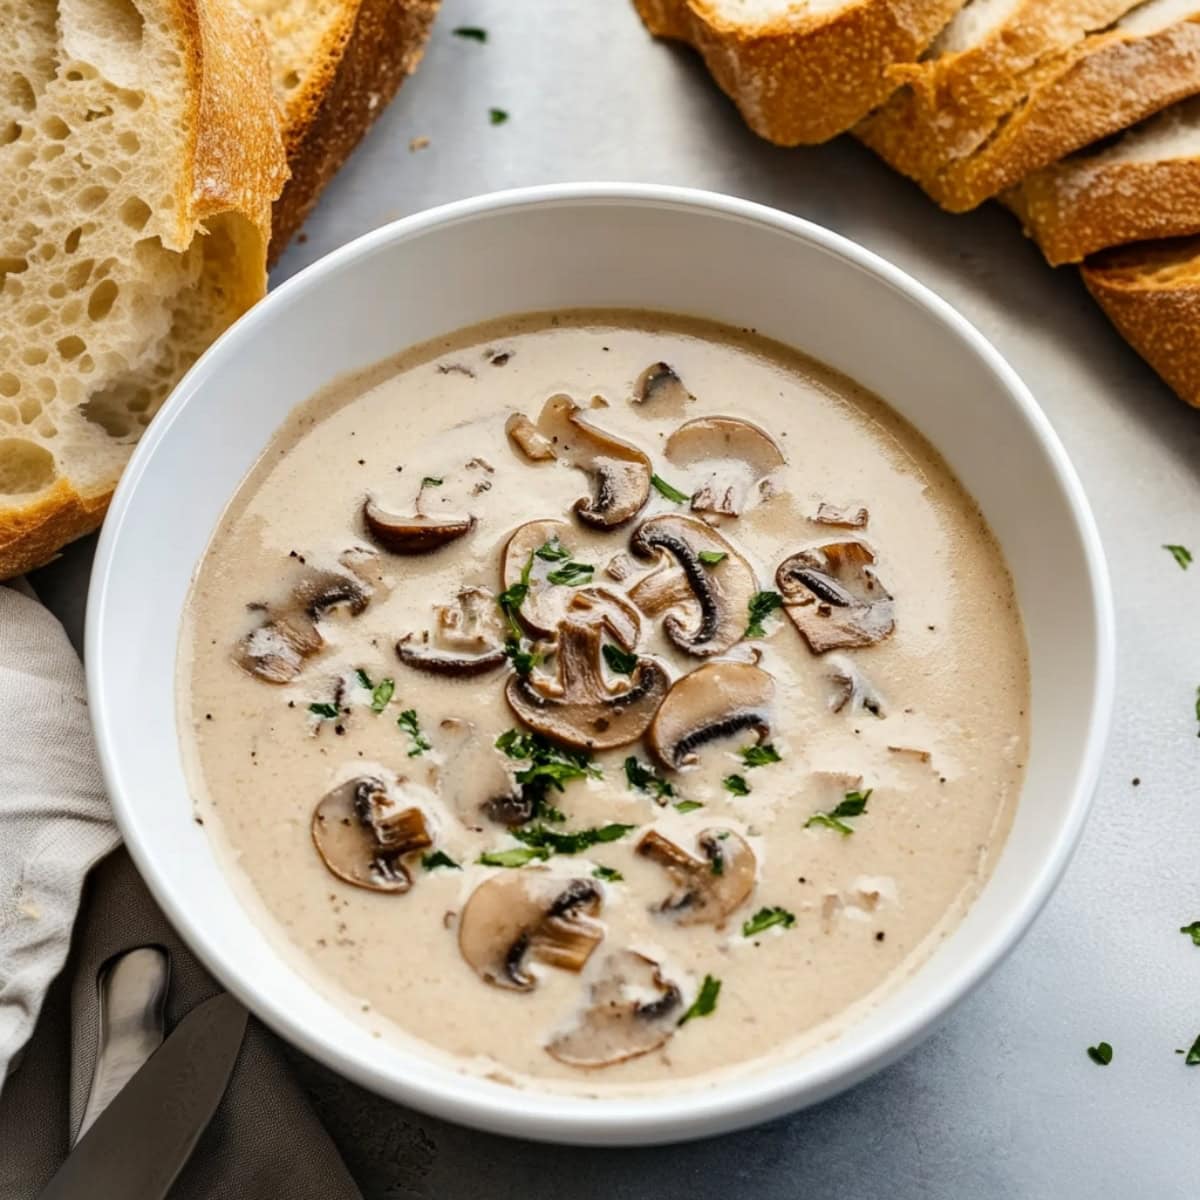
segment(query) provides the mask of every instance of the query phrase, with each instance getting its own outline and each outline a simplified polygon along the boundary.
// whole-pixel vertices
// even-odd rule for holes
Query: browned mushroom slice
[[[666,767],[677,768],[697,762],[699,750],[710,742],[751,731],[756,733],[761,743],[769,734],[774,688],[773,677],[757,666],[749,663],[724,661],[706,664],[675,682],[659,709],[648,731],[646,744]]]
[[[753,569],[731,544],[708,525],[697,518],[668,514],[642,522],[629,542],[633,554],[644,559],[659,557],[662,565],[631,588],[628,596],[647,616],[667,611],[663,629],[675,644],[692,655],[706,657],[724,652],[742,638],[746,627],[749,601],[758,589]],[[704,563],[701,554],[710,559],[720,556],[716,562]],[[671,562],[672,557],[678,564],[678,570]]]
[[[420,635],[406,634],[397,643],[396,650],[399,657],[406,665],[428,673],[464,677],[476,676],[498,668],[505,663],[504,631],[494,594],[487,588],[467,587],[459,591],[454,604],[435,606],[435,628]]]
[[[313,621],[301,612],[275,618],[247,634],[238,644],[235,653],[235,660],[242,669],[269,683],[280,684],[291,682],[300,674],[305,660],[322,647],[323,640]]]
[[[562,559],[538,556],[538,551],[553,555],[568,546],[573,531],[571,526],[558,520],[548,519],[524,523],[514,531],[506,544],[502,560],[502,587],[507,590],[522,582],[525,570],[529,567],[528,588],[520,608],[520,618],[530,630],[543,636],[550,636],[562,619],[573,592],[571,587],[548,583],[547,576],[562,566]]]
[[[528,991],[536,987],[536,976],[527,969],[530,960],[578,973],[604,937],[604,926],[595,919],[602,906],[601,885],[586,879],[567,880],[527,870],[496,875],[473,891],[463,911],[459,927],[459,948],[464,959],[483,980],[506,989]]]
[[[624,651],[632,651],[639,641],[641,630],[641,617],[639,611],[626,596],[605,587],[588,587],[575,590],[571,596],[565,611],[566,618],[574,622],[588,624],[599,624]]]
[[[318,620],[332,610],[344,606],[352,616],[360,615],[366,608],[370,599],[370,592],[360,579],[332,571],[311,572],[303,577],[293,590],[293,601],[311,620]]]
[[[405,856],[429,848],[432,844],[421,810],[415,807],[403,808],[389,796],[385,784],[377,778],[366,776],[344,782],[325,795],[315,809],[312,824],[312,837],[317,850],[328,869],[345,882],[370,890],[403,893],[410,889],[413,880],[402,860]]]
[[[680,925],[710,924],[720,928],[734,911],[745,902],[754,890],[757,865],[754,853],[743,837],[729,829],[705,829],[698,837],[697,844],[703,856],[699,859],[654,830],[647,832],[637,844],[637,853],[664,867],[676,888],[658,907]]]
[[[666,362],[660,361],[650,364],[639,376],[634,385],[633,400],[634,404],[652,404],[657,412],[679,412],[691,397],[677,372]]]
[[[773,439],[758,426],[737,418],[714,416],[694,419],[680,426],[666,442],[665,453],[667,460],[682,468],[700,468],[691,501],[692,510],[737,516],[752,500],[770,495],[769,477],[787,461]]]
[[[508,436],[517,446],[525,457],[535,462],[553,461],[556,457],[553,445],[549,438],[542,434],[528,417],[520,413],[514,413],[506,421],[505,429]]]
[[[827,676],[832,685],[829,708],[836,713],[848,709],[852,713],[864,710],[879,718],[885,717],[886,713],[883,699],[862,670],[845,655],[832,655],[825,660],[829,669]]]
[[[652,470],[649,458],[633,445],[605,433],[583,418],[579,406],[568,396],[560,394],[549,398],[538,420],[539,431],[553,442],[556,456],[587,474],[593,483],[594,496],[579,499],[573,507],[582,522],[600,528],[613,528],[633,518],[648,501]]]
[[[610,683],[604,676],[602,661],[603,626],[598,622],[585,623],[569,618],[560,626],[556,677],[511,674],[506,687],[506,698],[514,713],[532,729],[562,744],[595,751],[627,745],[640,737],[652,720],[670,684],[665,668],[654,658],[641,657],[628,679]]]
[[[601,1067],[615,1064],[643,1055],[660,1047],[671,1037],[677,1025],[682,999],[679,987],[664,977],[658,963],[643,954],[626,949],[608,956],[591,988],[588,1006],[574,1026],[551,1040],[545,1048],[553,1057],[566,1064],[579,1067]]]
[[[408,515],[396,514],[382,508],[369,498],[363,505],[363,518],[367,531],[375,542],[384,549],[394,554],[411,555],[429,553],[469,533],[475,523],[475,517],[467,515],[432,517],[418,514]]]
[[[801,551],[782,562],[776,573],[776,583],[783,597],[785,610],[814,653],[819,654],[835,649],[870,646],[888,637],[894,629],[893,602],[874,572],[875,554],[865,542],[851,539],[824,543]]]
[[[868,524],[869,512],[865,506],[842,506],[821,502],[814,516],[809,519],[816,523],[848,528],[863,528]]]

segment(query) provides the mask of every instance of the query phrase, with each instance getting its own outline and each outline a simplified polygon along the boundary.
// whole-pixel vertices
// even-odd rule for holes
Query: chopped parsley
[[[1087,1047],[1087,1053],[1090,1059],[1098,1065],[1105,1066],[1109,1065],[1112,1061],[1113,1053],[1112,1047],[1109,1043],[1102,1041],[1096,1045]]]
[[[519,642],[523,635],[523,630],[517,619],[517,615],[528,594],[535,552],[531,552],[517,582],[502,592],[496,599],[507,620],[513,637]]]
[[[722,783],[725,789],[734,795],[743,796],[749,795],[751,790],[743,776],[736,774],[731,774],[723,779]]]
[[[675,810],[681,814],[686,814],[695,811],[704,807],[702,803],[692,800],[683,800],[678,802],[674,806]]]
[[[539,848],[528,846],[520,846],[504,850],[487,852],[480,855],[477,862],[482,865],[506,868],[519,868],[527,865],[534,860],[543,860],[549,857],[549,851]]]
[[[700,562],[710,566],[717,565],[727,557],[727,553],[718,551],[700,551],[697,556]]]
[[[1184,546],[1176,544],[1164,544],[1162,548],[1168,551],[1173,557],[1180,568],[1185,570],[1189,567],[1193,560],[1192,552]]]
[[[509,117],[509,113],[505,110],[493,107],[489,109],[489,120],[492,125],[501,125],[508,121]]]
[[[1200,919],[1180,928],[1179,933],[1190,935],[1195,945],[1200,947]]]
[[[461,865],[440,850],[422,856],[421,863],[424,870],[431,871],[440,868],[447,868],[461,871]]]
[[[372,688],[371,710],[377,714],[382,713],[394,695],[395,689],[394,679],[386,678]]]
[[[712,1014],[715,1010],[722,982],[707,973],[695,999],[679,1020],[677,1025],[682,1026],[695,1017],[704,1017]]]
[[[1185,1065],[1190,1066],[1200,1065],[1200,1036],[1198,1036],[1186,1054]]]
[[[424,476],[421,482],[421,487],[438,487],[442,486],[444,482],[444,478],[440,477]]]
[[[781,907],[774,906],[762,908],[743,924],[742,931],[744,937],[750,938],[774,926],[781,926],[786,929],[794,926],[796,919],[793,913]]]
[[[762,623],[765,617],[782,606],[783,602],[780,593],[773,591],[760,591],[751,597],[748,606],[748,623],[744,633],[745,638],[760,638],[766,636],[765,628]]]
[[[605,643],[602,648],[602,653],[606,663],[615,674],[631,675],[638,664],[638,656],[634,653],[629,653],[614,644]]]
[[[547,829],[542,825],[528,826],[512,830],[512,835],[526,847],[546,852],[544,856],[552,854],[575,855],[595,845],[617,841],[634,829],[633,825],[613,823],[603,826],[571,832],[559,832]]]
[[[538,734],[511,729],[497,737],[495,746],[512,760],[529,762],[529,766],[518,771],[515,776],[523,798],[529,802],[530,820],[542,817],[549,820],[565,820],[562,813],[548,806],[547,795],[551,788],[561,793],[565,790],[565,784],[577,779],[601,777],[601,772],[593,765],[587,752],[560,749]]]
[[[363,668],[356,668],[355,673],[357,680],[362,687],[368,690],[373,689],[374,685],[369,676]]]
[[[537,558],[547,561],[562,561],[570,558],[571,551],[562,545],[560,539],[556,536],[546,542],[534,552]]]
[[[624,769],[629,788],[651,793],[659,801],[675,795],[674,787],[670,782],[663,779],[650,769],[639,762],[635,756],[628,756],[624,762]]]
[[[431,749],[431,744],[422,732],[416,711],[412,709],[403,711],[397,719],[397,725],[412,738],[412,745],[408,752],[408,757],[416,757]]]
[[[1200,687],[1197,687],[1197,698],[1195,704],[1195,714],[1197,722],[1200,722]],[[1200,736],[1200,732],[1199,730],[1197,736]]]
[[[848,836],[854,832],[854,828],[845,823],[845,819],[860,816],[866,811],[866,806],[873,789],[868,789],[864,792],[855,791],[846,793],[844,798],[831,813],[817,812],[807,820],[804,827],[823,826],[837,831],[843,836]]]
[[[592,876],[606,882],[620,882],[624,880],[622,873],[613,868],[601,865],[593,867]]]
[[[650,483],[665,498],[676,503],[683,503],[689,500],[688,495],[676,488],[656,474],[652,474]]]
[[[590,582],[595,569],[593,565],[574,561],[568,561],[559,569],[549,572],[546,577],[547,581],[552,584],[573,587]]]
[[[543,661],[543,656],[538,652],[524,649],[524,640],[511,636],[505,640],[504,653],[518,674],[524,676],[528,675],[532,669]]]
[[[781,762],[781,756],[771,742],[766,744],[749,746],[740,750],[739,754],[746,768],[753,768]]]
[[[308,711],[314,715],[324,719],[334,719],[339,715],[339,711],[336,705],[329,703],[325,703],[313,702],[308,707]]]
[[[461,26],[452,30],[453,34],[461,38],[472,40],[482,43],[486,43],[488,39],[488,34],[486,29],[480,27],[466,26]]]

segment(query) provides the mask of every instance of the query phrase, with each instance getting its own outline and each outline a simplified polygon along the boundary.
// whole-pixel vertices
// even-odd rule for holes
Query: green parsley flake
[[[695,999],[679,1020],[677,1025],[682,1026],[693,1018],[711,1015],[715,1010],[721,987],[721,981],[707,974]]]
[[[371,710],[377,714],[382,713],[394,695],[395,689],[394,679],[386,678],[372,689]]]
[[[314,715],[324,719],[335,719],[339,714],[339,710],[334,704],[313,702],[308,707],[308,711]]]
[[[1174,544],[1164,544],[1162,548],[1166,549],[1174,558],[1179,567],[1184,570],[1188,569],[1193,560],[1193,556],[1190,550],[1182,545]]]
[[[1195,946],[1200,946],[1200,919],[1191,923],[1190,924],[1180,928],[1179,933],[1190,935]]]
[[[605,643],[602,648],[603,657],[611,670],[615,673],[629,676],[633,673],[639,661],[636,653],[629,653],[614,644]]]
[[[408,757],[416,757],[431,749],[431,744],[421,731],[416,710],[410,709],[403,711],[397,719],[398,726],[408,734],[412,740],[412,746],[408,752]]]
[[[633,756],[628,756],[623,763],[628,786],[633,789],[649,793],[660,801],[675,795],[674,787],[670,782],[663,779]]]
[[[1097,1064],[1103,1066],[1107,1066],[1112,1062],[1113,1052],[1111,1045],[1106,1042],[1102,1041],[1095,1046],[1088,1046],[1087,1053],[1090,1059]]]
[[[534,667],[538,666],[543,660],[543,656],[536,651],[524,649],[524,641],[515,637],[508,637],[505,642],[504,652],[518,675],[524,676],[528,675]]]
[[[601,865],[593,867],[592,876],[606,882],[620,882],[624,880],[624,876],[616,869]]]
[[[742,796],[750,795],[750,789],[744,778],[740,775],[736,774],[731,774],[723,779],[723,785],[727,791],[735,795]]]
[[[689,496],[685,493],[676,488],[656,474],[652,474],[650,483],[665,498],[676,503],[683,503],[689,501]]]
[[[550,856],[550,850],[528,846],[519,846],[505,850],[486,852],[480,855],[477,862],[482,865],[514,869],[523,867],[536,860],[544,860]]]
[[[794,914],[780,906],[762,907],[752,918],[744,922],[742,930],[744,937],[750,938],[774,926],[780,926],[786,929],[794,926],[796,921]]]
[[[1200,722],[1200,686],[1197,689],[1197,698],[1195,704],[1195,714],[1197,722]],[[1196,736],[1200,737],[1200,730]]]
[[[535,552],[531,552],[520,576],[519,581],[501,593],[496,599],[508,622],[512,638],[519,642],[525,634],[517,619],[517,615],[528,594]]]
[[[564,820],[563,814],[547,805],[547,794],[551,788],[563,793],[566,783],[578,779],[603,777],[586,752],[568,750],[555,746],[539,734],[510,729],[496,738],[495,747],[511,759],[530,763],[515,774],[515,780],[520,785],[522,798],[528,801],[531,819]]]
[[[865,813],[867,802],[874,789],[869,789],[865,792],[848,792],[832,813],[817,812],[806,821],[804,828],[815,826],[823,826],[837,831],[843,836],[848,836],[854,832],[854,828],[845,823],[845,818],[857,817]]]
[[[765,744],[746,747],[740,750],[739,754],[746,768],[753,768],[781,762],[781,756],[771,742]]]
[[[776,591],[760,591],[750,598],[748,609],[748,622],[744,635],[748,638],[761,638],[766,636],[766,631],[762,623],[765,617],[783,605],[782,596]]]
[[[572,587],[591,582],[593,573],[595,569],[593,565],[574,561],[567,561],[562,567],[547,574],[546,579],[550,584]]]
[[[681,814],[686,814],[700,809],[704,807],[703,803],[692,800],[683,800],[678,802],[674,806],[675,810]]]
[[[706,565],[711,566],[717,565],[727,557],[727,552],[711,551],[700,551],[697,556],[700,562]]]
[[[617,841],[633,830],[636,826],[616,823],[599,827],[564,833],[547,829],[541,825],[512,829],[512,835],[525,846],[545,852],[545,856],[552,854],[575,855],[595,845]]]
[[[355,672],[356,677],[360,685],[367,690],[371,690],[374,686],[368,674],[361,668],[357,668]]]
[[[1200,1036],[1198,1036],[1186,1054],[1185,1065],[1190,1066],[1200,1065]]]
[[[489,118],[490,122],[493,126],[503,124],[509,120],[509,113],[505,110],[493,107],[489,109]]]
[[[453,34],[458,37],[476,41],[482,43],[486,43],[488,39],[488,34],[486,29],[480,27],[462,26],[452,30]]]
[[[562,545],[560,539],[556,536],[539,547],[535,552],[536,557],[545,561],[559,561],[568,560],[571,555],[571,551]]]
[[[440,868],[445,868],[457,870],[461,870],[461,866],[442,851],[438,850],[422,856],[421,863],[424,870],[431,871]]]
[[[438,487],[442,486],[444,482],[444,478],[440,477],[424,476],[420,485],[423,487]]]

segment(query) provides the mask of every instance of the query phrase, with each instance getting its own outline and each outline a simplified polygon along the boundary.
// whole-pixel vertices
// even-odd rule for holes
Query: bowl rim
[[[209,971],[278,1034],[345,1077],[391,1099],[449,1120],[500,1133],[560,1143],[626,1145],[685,1140],[737,1129],[818,1102],[875,1073],[913,1048],[1010,953],[1049,898],[1078,844],[1099,777],[1113,707],[1115,680],[1115,635],[1113,603],[1101,540],[1081,483],[1053,426],[1017,373],[975,326],[931,289],[874,252],[818,224],[751,201],[700,189],[640,183],[554,183],[492,192],[427,209],[379,227],[329,252],[274,289],[211,345],[177,385],[134,452],[115,491],[100,537],[90,580],[85,626],[88,700],[103,776],[118,824],[134,862],[170,922]],[[483,1090],[457,1085],[450,1071],[402,1078],[316,1035],[236,968],[193,910],[177,901],[160,858],[140,836],[123,794],[112,720],[103,705],[102,649],[107,625],[107,593],[121,532],[143,473],[180,412],[195,398],[218,362],[240,352],[296,293],[319,287],[325,278],[393,244],[418,237],[431,229],[521,209],[595,204],[686,209],[759,225],[797,237],[886,283],[939,322],[947,337],[959,339],[997,379],[1031,436],[1039,444],[1066,503],[1084,558],[1095,633],[1091,650],[1094,677],[1084,749],[1061,832],[995,932],[976,943],[949,970],[947,980],[898,1019],[816,1071],[760,1073],[669,1096],[585,1099],[491,1084]]]

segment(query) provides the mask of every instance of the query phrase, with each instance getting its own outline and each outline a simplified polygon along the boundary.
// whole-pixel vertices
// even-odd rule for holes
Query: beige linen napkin
[[[118,839],[96,764],[79,662],[57,621],[34,600],[0,585],[0,944],[0,1198],[22,1200],[36,1196],[64,1159],[85,1107],[95,1058],[97,1034],[97,972],[108,957],[139,945],[159,944],[171,953],[171,981],[166,1014],[168,1031],[193,1007],[220,990],[182,943],[153,901],[123,848],[110,855],[92,871],[80,901],[81,886],[91,867]],[[172,1200],[362,1200],[339,1155],[289,1071],[274,1036],[252,1019],[224,1100],[171,1193]]]

